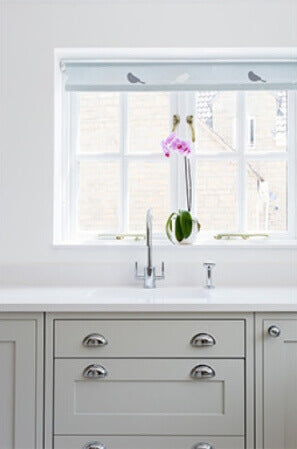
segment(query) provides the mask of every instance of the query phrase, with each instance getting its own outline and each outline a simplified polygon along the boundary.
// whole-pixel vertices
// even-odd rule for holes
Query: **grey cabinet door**
[[[263,445],[264,449],[297,449],[297,319],[269,320],[262,320],[263,344],[263,441]],[[282,333],[277,337],[270,336],[268,331],[271,326],[277,326]]]
[[[39,392],[37,386],[37,377],[39,361],[37,358],[37,344],[38,328],[36,319],[29,320],[15,319],[3,319],[0,313],[0,376],[1,380],[0,385],[0,449],[39,449],[41,444],[41,419],[37,415],[42,411],[37,407],[42,397],[42,391]],[[40,424],[40,430],[38,427],[38,421]]]
[[[179,360],[119,359],[55,359],[55,434],[66,435],[100,434],[113,435],[230,435],[244,436],[244,360],[190,359]],[[198,365],[206,365],[212,368],[216,374],[211,378],[203,379],[193,379],[190,375],[192,369]],[[107,375],[103,378],[83,378],[84,369],[97,363],[106,370]]]

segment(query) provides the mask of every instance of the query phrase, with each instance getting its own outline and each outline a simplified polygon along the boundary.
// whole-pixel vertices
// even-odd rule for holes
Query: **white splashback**
[[[205,282],[205,271],[202,265],[204,261],[213,260],[217,264],[213,272],[214,285],[221,286],[285,286],[297,285],[297,250],[264,250],[260,249],[252,250],[202,250],[198,248],[187,249],[183,252],[174,248],[167,248],[162,251],[154,250],[154,261],[158,270],[161,261],[165,260],[165,281],[158,282],[163,286],[202,286]],[[88,261],[83,258],[82,262],[72,261],[55,262],[7,264],[0,265],[0,284],[7,285],[30,285],[45,286],[49,285],[64,286],[103,286],[140,285],[139,281],[134,281],[134,262],[136,258],[140,263],[140,267],[145,264],[145,251],[142,247],[140,252],[126,251],[117,260],[107,256],[105,261]]]

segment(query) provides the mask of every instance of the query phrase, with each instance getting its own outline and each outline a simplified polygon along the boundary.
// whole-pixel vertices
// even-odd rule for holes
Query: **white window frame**
[[[248,119],[248,130],[247,143],[248,147],[252,149],[255,148],[256,144],[256,118],[251,116],[249,116]],[[251,125],[253,122],[253,142],[251,142]]]
[[[55,52],[55,161],[54,200],[54,244],[85,244],[86,236],[77,236],[74,224],[76,219],[75,209],[77,190],[77,166],[71,152],[75,146],[73,139],[77,141],[78,137],[73,130],[71,141],[65,130],[66,126],[61,126],[69,117],[70,109],[72,112],[71,102],[73,97],[65,92],[63,85],[63,75],[60,69],[60,60],[69,57],[94,59],[102,61],[121,61],[192,60],[206,60],[213,59],[240,60],[249,58],[262,60],[274,58],[280,60],[297,59],[297,49],[266,49],[246,49],[245,51],[233,49],[205,49],[201,50],[193,49],[114,49],[60,49]],[[236,126],[237,152],[231,156],[236,158],[238,165],[238,200],[246,212],[246,206],[245,176],[241,175],[248,159],[275,160],[280,158],[288,160],[288,205],[292,206],[287,208],[288,232],[280,233],[269,231],[270,235],[275,239],[296,239],[296,200],[294,194],[297,184],[295,174],[296,157],[295,159],[296,139],[295,127],[296,119],[296,92],[289,92],[288,103],[288,153],[244,154],[242,143],[246,137],[246,130],[240,125]],[[184,180],[182,160],[179,164],[172,161],[170,172],[170,209],[175,210],[179,207],[185,207],[185,195],[183,187]],[[175,94],[184,116],[193,113],[193,93],[179,92]],[[195,159],[230,159],[230,154],[220,153],[208,155],[199,154],[194,156]],[[183,119],[178,129],[181,136],[185,136],[189,131],[188,126]],[[246,218],[244,213],[239,215],[239,225],[242,233],[245,228]],[[126,170],[125,158],[140,158],[144,156],[126,155],[121,162],[122,169]],[[127,184],[124,180],[120,194],[127,197]],[[123,208],[121,223],[127,223],[126,212],[128,208]],[[177,108],[177,104],[172,103],[173,107],[172,113],[182,113]],[[205,239],[212,238],[214,233],[203,232]],[[193,163],[193,178],[195,178],[195,163]],[[193,205],[195,205],[195,188],[193,194]],[[87,233],[87,240],[90,240],[91,234]],[[91,242],[101,243],[97,238]],[[180,180],[177,186],[176,177]],[[151,161],[152,155],[147,156]]]

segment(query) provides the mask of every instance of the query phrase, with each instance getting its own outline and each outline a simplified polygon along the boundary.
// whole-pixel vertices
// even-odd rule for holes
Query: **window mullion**
[[[80,162],[77,158],[77,152],[79,145],[79,117],[80,113],[79,108],[79,97],[77,92],[75,92],[70,94],[69,99],[70,121],[69,150],[69,221],[69,234],[72,241],[77,234],[78,228],[78,202],[79,180]]]
[[[296,238],[297,234],[296,224],[297,226],[297,203],[295,194],[297,187],[297,179],[296,174],[297,170],[296,165],[296,155],[295,150],[297,142],[296,128],[297,110],[297,95],[296,91],[288,91],[287,95],[288,107],[287,115],[288,113],[287,144],[287,153],[288,157],[287,164],[287,221],[288,233],[291,238]]]
[[[79,161],[109,161],[118,160],[120,157],[119,153],[101,153],[103,154],[97,153],[80,153],[76,155],[76,159]]]
[[[101,160],[110,161],[119,160],[122,156],[121,152],[117,153],[101,153],[103,154],[95,153],[81,153],[76,155],[77,161],[103,161]],[[125,159],[135,161],[152,161],[150,160],[159,161],[163,160],[162,154],[152,153],[148,153],[130,154],[124,153]]]
[[[224,152],[220,153],[208,153],[210,154],[204,153],[196,153],[195,157],[196,157],[197,160],[212,161],[216,161],[220,160],[227,161],[233,161],[238,159],[239,158],[239,154],[238,156],[237,152],[223,153]]]
[[[185,182],[184,161],[184,157],[176,157],[177,163],[177,209],[186,209],[186,193]],[[180,123],[178,127],[177,132],[180,138],[184,140],[187,135],[187,131],[188,132],[186,120],[187,110],[187,103],[186,92],[177,92],[178,104],[178,109],[180,117]]]
[[[170,160],[170,176],[169,180],[170,184],[169,201],[169,205],[170,209],[169,213],[178,209],[178,178],[178,158],[173,155],[169,158]],[[173,92],[170,96],[170,106],[169,129],[171,133],[173,122],[173,114],[180,114],[178,98],[178,92]]]
[[[62,240],[68,240],[70,235],[70,187],[71,189],[70,180],[70,175],[71,159],[72,155],[70,151],[71,137],[71,107],[70,98],[71,94],[68,92],[64,92],[62,99],[62,105],[64,113],[64,118],[67,124],[62,130],[61,151],[61,162],[62,176],[60,181],[61,183],[62,201],[61,218],[62,216],[61,222],[62,228],[61,226],[62,235],[61,233]],[[63,146],[65,148],[65,152],[62,151]]]
[[[127,93],[121,93],[120,96],[120,190],[119,194],[120,198],[119,219],[119,232],[127,233],[128,228],[128,165],[128,161],[126,157],[127,152],[128,138],[128,102]]]
[[[187,139],[192,142],[193,148],[190,162],[191,164],[192,188],[192,209],[191,211],[192,215],[196,215],[200,213],[196,209],[197,184],[197,160],[195,156],[196,150],[195,142],[192,141],[192,136],[190,128],[188,124],[186,123],[187,130],[186,135]],[[197,132],[196,121],[196,92],[192,91],[192,92],[185,92],[186,100],[186,108],[184,116],[184,121],[186,122],[186,118],[189,115],[193,115],[194,119],[194,123],[193,125],[195,129],[195,133]],[[197,142],[197,134],[195,138]]]
[[[237,94],[236,126],[236,148],[238,155],[237,178],[237,185],[238,193],[237,198],[238,222],[238,226],[239,232],[245,232],[246,228],[247,204],[246,181],[246,168],[245,153],[247,113],[246,110],[246,96],[244,91],[238,91]]]
[[[255,154],[250,153],[246,153],[245,156],[245,160],[247,161],[251,160],[254,161],[258,160],[263,161],[272,161],[287,160],[289,156],[286,152],[264,153],[256,153],[255,151]]]

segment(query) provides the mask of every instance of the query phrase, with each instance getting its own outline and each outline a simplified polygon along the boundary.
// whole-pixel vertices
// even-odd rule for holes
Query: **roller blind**
[[[257,89],[261,90],[278,89],[297,89],[297,61],[265,62],[256,61],[252,62],[163,62],[129,62],[118,63],[114,62],[78,61],[62,60],[61,69],[64,73],[65,87],[67,91],[149,91],[158,90],[166,91],[187,90],[242,90]]]

